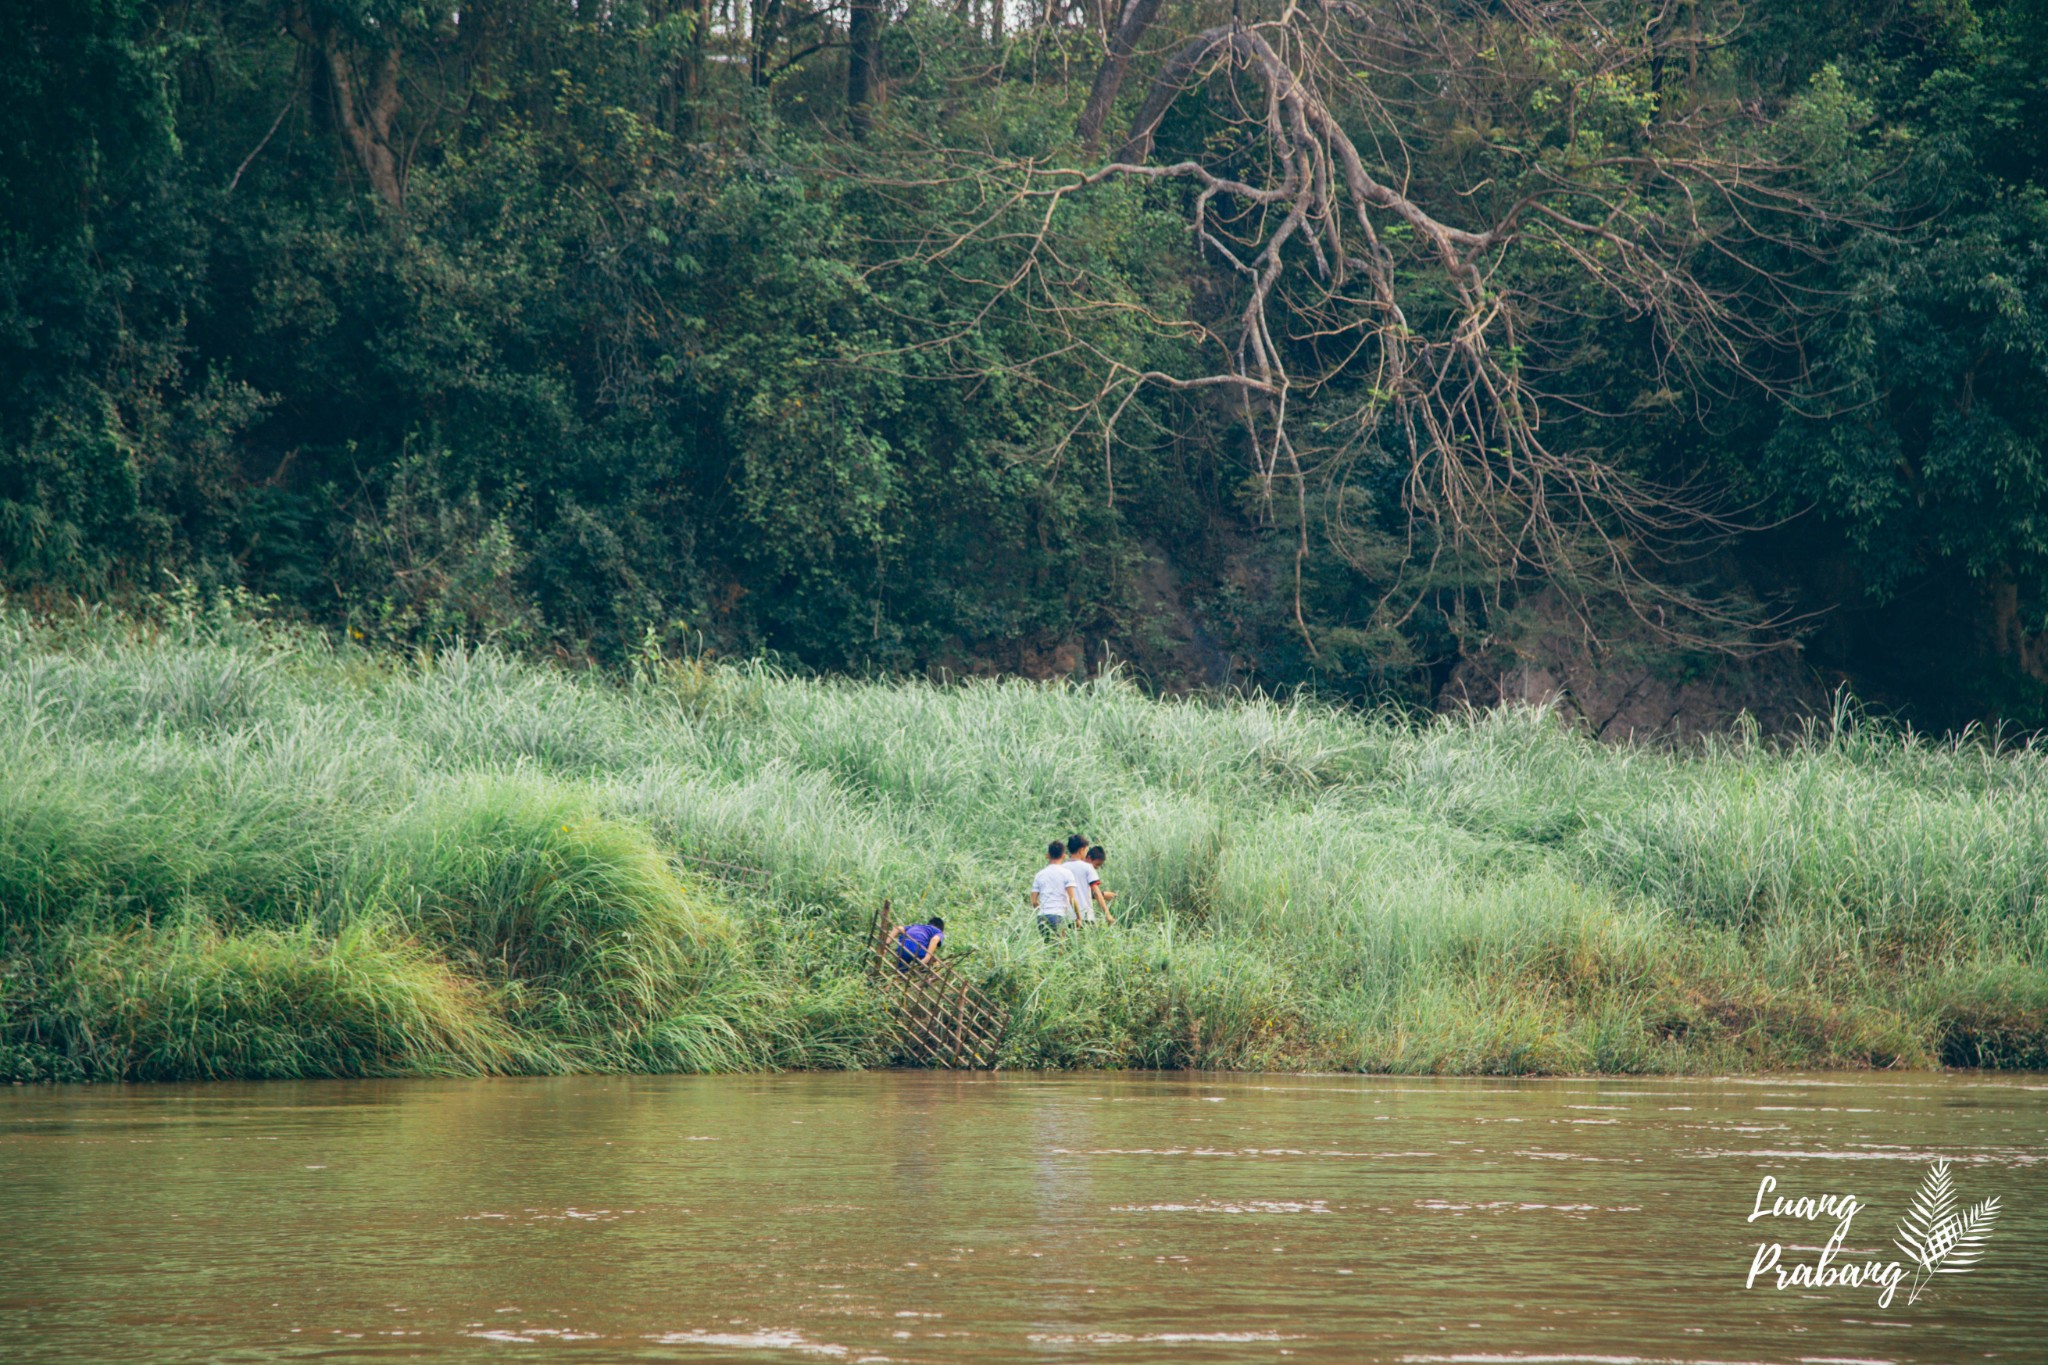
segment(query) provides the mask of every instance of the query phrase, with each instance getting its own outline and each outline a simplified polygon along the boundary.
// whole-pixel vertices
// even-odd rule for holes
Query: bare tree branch
[[[1659,93],[1673,52],[1689,58],[1716,36],[1632,0],[1508,0],[1495,18],[1454,21],[1426,0],[1327,1],[1201,29],[1164,58],[1116,158],[1093,169],[959,155],[960,172],[985,182],[980,212],[911,246],[890,264],[943,269],[971,243],[1003,247],[1015,266],[977,284],[987,299],[976,317],[925,345],[955,346],[1002,301],[1019,302],[1051,326],[1071,362],[1078,320],[1110,305],[1058,261],[1057,212],[1076,196],[1111,181],[1185,184],[1194,246],[1236,283],[1228,322],[1198,328],[1222,361],[1211,374],[1170,376],[1099,354],[1100,386],[1073,399],[1078,422],[1099,421],[1106,457],[1140,387],[1231,392],[1261,481],[1290,505],[1298,543],[1296,620],[1315,649],[1300,601],[1300,571],[1318,518],[1336,551],[1363,562],[1356,466],[1395,464],[1409,527],[1409,559],[1379,608],[1382,622],[1399,622],[1441,571],[1500,586],[1536,576],[1573,590],[1617,592],[1640,621],[1659,635],[1741,650],[1758,643],[1749,616],[1676,585],[1676,568],[1745,520],[1703,487],[1659,485],[1551,432],[1550,408],[1577,416],[1585,405],[1546,386],[1562,347],[1589,324],[1614,319],[1647,327],[1658,373],[1699,398],[1740,383],[1790,395],[1801,377],[1800,327],[1831,301],[1802,281],[1799,266],[1826,258],[1829,230],[1844,223],[1797,171],[1757,151],[1759,117]],[[1419,181],[1408,137],[1424,117],[1468,119],[1491,161],[1515,171],[1514,191],[1490,178],[1463,188]],[[1233,128],[1232,151],[1150,161],[1169,111],[1199,96]],[[1157,5],[1129,0],[1080,125],[1091,142]],[[1559,145],[1516,147],[1483,132],[1491,110],[1538,103],[1561,98]]]

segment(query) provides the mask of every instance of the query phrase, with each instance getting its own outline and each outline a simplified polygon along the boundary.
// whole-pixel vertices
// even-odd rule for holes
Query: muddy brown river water
[[[1503,1081],[1321,1077],[884,1074],[0,1089],[0,1361],[21,1362],[344,1360],[1253,1361],[1442,1363],[2048,1362],[2048,1077],[1899,1076]],[[1905,1276],[1893,1294],[1840,1276],[1901,1260],[1896,1227],[1942,1157],[1958,1212],[1995,1196],[1999,1209],[1967,1273]],[[1833,1195],[1817,1218],[1795,1211]]]

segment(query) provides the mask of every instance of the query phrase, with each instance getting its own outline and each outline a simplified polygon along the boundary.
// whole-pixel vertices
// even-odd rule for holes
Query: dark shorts
[[[1037,918],[1037,925],[1042,935],[1048,939],[1054,938],[1067,927],[1069,920],[1066,916],[1041,914]]]

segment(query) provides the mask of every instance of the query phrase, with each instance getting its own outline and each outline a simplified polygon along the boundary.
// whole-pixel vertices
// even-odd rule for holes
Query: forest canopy
[[[1123,660],[1157,685],[1311,686],[1338,697],[1435,705],[1491,676],[1591,656],[1757,690],[1842,681],[1927,723],[2048,724],[2048,8],[2044,0],[1441,0],[1042,0],[649,0],[645,3],[69,0],[0,10],[0,588],[30,598],[234,590],[373,641],[491,641],[603,661],[662,644],[848,671],[1052,674]]]

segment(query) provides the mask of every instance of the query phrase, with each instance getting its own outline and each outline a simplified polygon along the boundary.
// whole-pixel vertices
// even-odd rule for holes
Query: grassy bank
[[[855,1066],[881,1061],[876,1003],[857,971],[857,943],[879,900],[946,915],[971,971],[1014,1005],[1005,1061],[1014,1066],[1263,1066],[1475,1073],[2048,1064],[2048,754],[1939,744],[1842,723],[1789,746],[1732,740],[1689,754],[1593,745],[1540,712],[1508,711],[1421,726],[1300,705],[1158,702],[1119,684],[870,685],[650,661],[630,681],[574,674],[475,651],[404,661],[231,619],[188,613],[147,628],[106,616],[0,626],[0,1077],[83,1079]],[[1122,925],[1054,949],[1039,944],[1021,897],[1045,838],[1078,827],[1108,842]],[[692,871],[704,857],[761,868],[764,877],[732,884]]]

